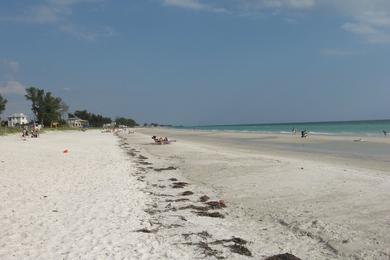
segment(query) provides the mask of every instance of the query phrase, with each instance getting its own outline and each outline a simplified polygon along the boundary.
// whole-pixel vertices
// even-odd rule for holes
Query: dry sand
[[[120,133],[119,137],[97,131],[47,133],[36,139],[23,140],[18,136],[0,137],[0,259],[185,259],[204,258],[251,259],[260,259],[287,252],[304,259],[390,259],[390,176],[386,170],[386,160],[380,156],[363,160],[355,160],[348,149],[356,150],[355,146],[348,148],[348,140],[342,138],[335,143],[345,142],[335,156],[327,149],[321,150],[330,140],[314,138],[307,143],[309,149],[296,150],[294,138],[228,133],[206,133],[157,129],[139,129],[136,134]],[[160,135],[178,138],[177,142],[170,145],[152,145],[151,135]],[[204,195],[210,197],[209,201],[220,202],[211,207],[199,199]],[[376,150],[377,139],[369,142],[367,151]],[[62,152],[68,148],[68,155]]]
[[[140,190],[144,185],[136,181],[132,174],[135,170],[134,165],[118,146],[118,139],[111,135],[105,135],[96,130],[84,132],[66,132],[42,134],[40,138],[23,140],[18,136],[0,137],[0,259],[139,259],[184,258],[189,254],[149,234],[139,233],[133,231],[149,225],[147,214],[143,211],[150,199]],[[68,155],[63,153],[63,149],[69,149]]]

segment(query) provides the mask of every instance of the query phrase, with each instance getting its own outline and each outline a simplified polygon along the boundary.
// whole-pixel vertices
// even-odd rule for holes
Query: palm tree
[[[7,103],[7,99],[3,98],[0,93],[0,116],[1,114],[5,109]]]

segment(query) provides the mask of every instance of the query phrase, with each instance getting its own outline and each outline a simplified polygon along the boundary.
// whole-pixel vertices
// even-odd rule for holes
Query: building
[[[79,118],[74,116],[75,117],[69,117],[66,121],[67,125],[71,127],[80,128],[88,126],[89,124],[87,120],[83,120]]]
[[[17,113],[8,117],[8,127],[12,127],[21,126],[29,123],[28,122],[27,116],[22,113]]]

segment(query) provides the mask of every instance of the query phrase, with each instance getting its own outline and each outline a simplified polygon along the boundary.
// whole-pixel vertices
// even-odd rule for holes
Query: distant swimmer
[[[384,130],[383,131],[384,136],[387,136],[387,132],[388,131]]]

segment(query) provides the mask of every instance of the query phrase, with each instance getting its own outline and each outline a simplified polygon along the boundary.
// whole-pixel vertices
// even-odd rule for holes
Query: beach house
[[[8,117],[8,127],[13,127],[20,126],[26,124],[28,124],[28,121],[27,116],[22,113],[16,113]]]
[[[89,122],[87,120],[83,120],[75,116],[71,117],[70,116],[67,120],[66,118],[66,124],[67,122],[68,126],[77,128],[81,128],[89,125]]]

